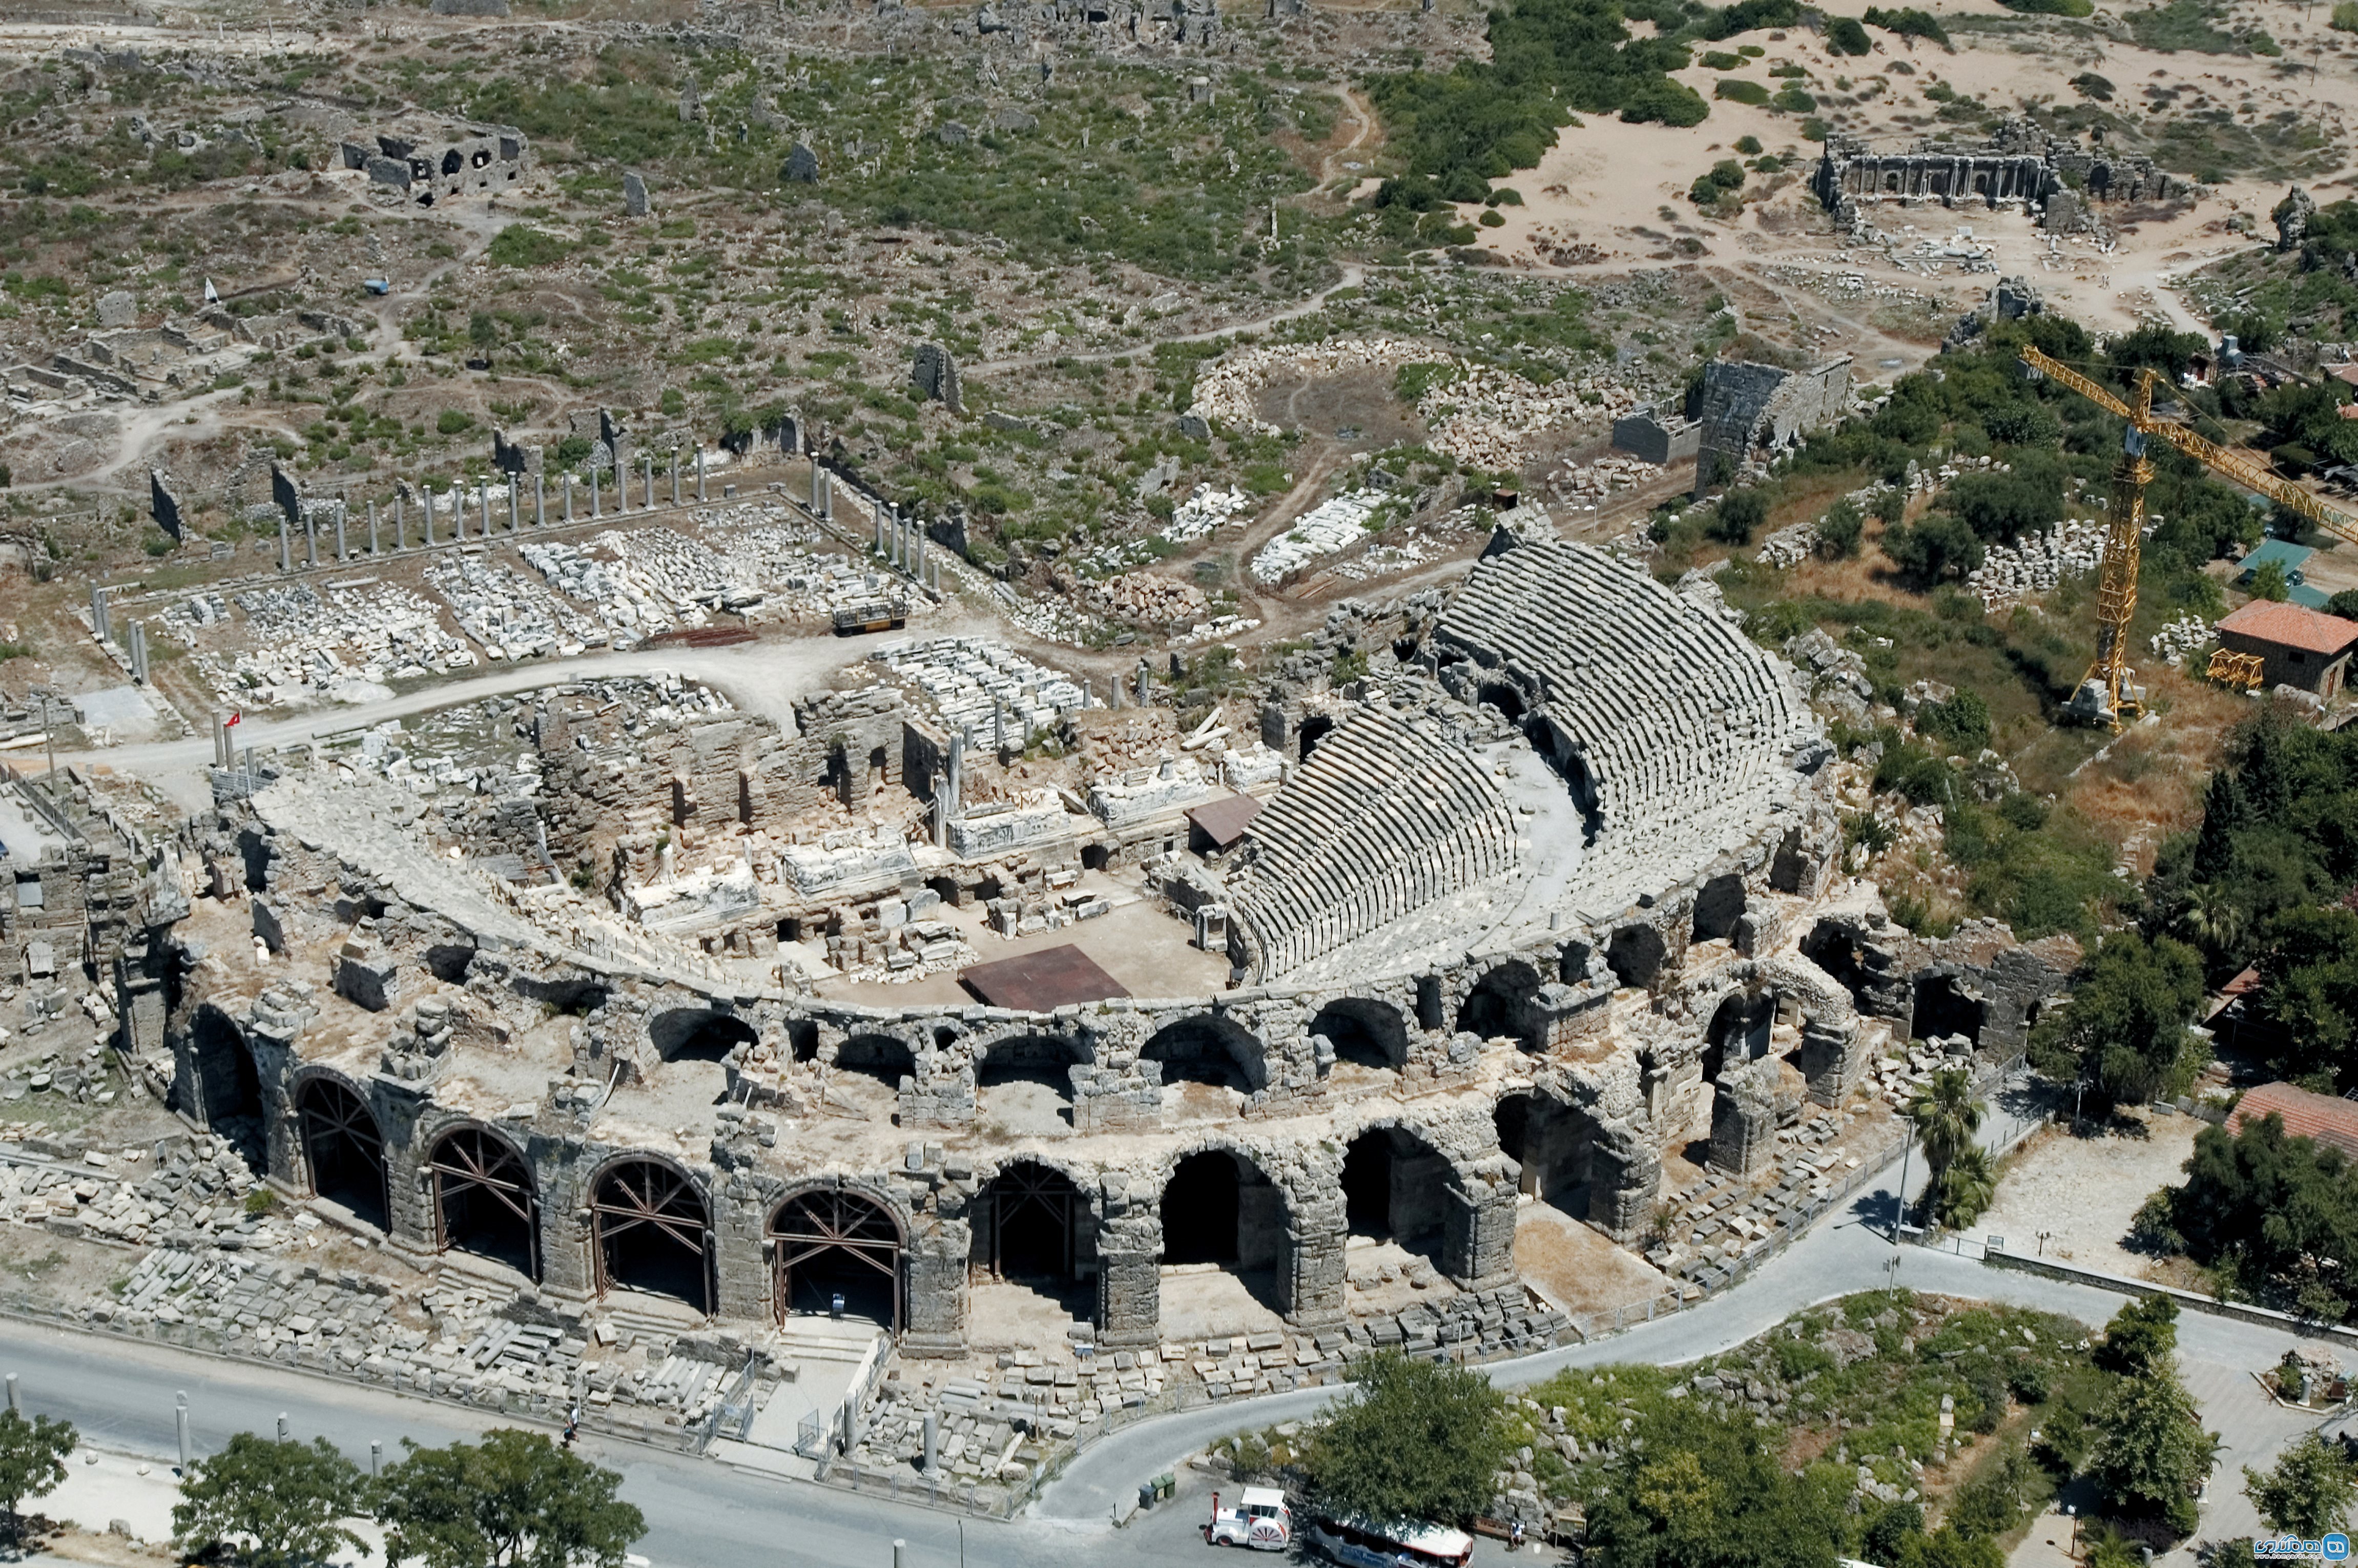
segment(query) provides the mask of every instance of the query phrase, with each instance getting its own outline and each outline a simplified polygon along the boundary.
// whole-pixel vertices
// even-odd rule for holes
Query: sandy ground
[[[1997,273],[2027,275],[2074,318],[2104,329],[2127,328],[2150,313],[2198,327],[2202,319],[2170,290],[2175,278],[2252,243],[2225,231],[2224,221],[2240,211],[2265,218],[2282,193],[2282,182],[2236,178],[2169,222],[2140,222],[2106,254],[2088,242],[2064,239],[2056,247],[2021,214],[1931,206],[1878,219],[1909,265],[1866,247],[1842,247],[1807,185],[1819,149],[1801,135],[1801,117],[1712,97],[1722,73],[1697,64],[1678,75],[1713,103],[1704,124],[1682,130],[1595,117],[1565,131],[1540,166],[1498,181],[1521,194],[1525,206],[1498,208],[1506,226],[1482,231],[1479,243],[1520,270],[1579,276],[1689,260],[1741,268],[1759,278],[1764,262],[1866,275],[1869,284],[1938,295],[1961,309],[1985,297],[1994,276],[1963,270],[1953,259],[1906,257],[1920,240],[1952,240],[1961,227],[1993,250]],[[1747,35],[1723,47],[1759,42],[1768,54],[1726,75],[1775,91],[1786,83],[1766,73],[1771,62],[1792,62],[1810,73],[1801,83],[1823,102],[1843,77],[1857,91],[1880,79],[1886,89],[1865,103],[1821,109],[1840,129],[1897,152],[1930,136],[1973,138],[1929,117],[1939,107],[1920,95],[1936,80],[2003,113],[2038,103],[2078,103],[2067,78],[2092,70],[2115,84],[2112,111],[2136,120],[2148,87],[2185,89],[2160,114],[2228,106],[2245,125],[2288,109],[2336,138],[2358,117],[2358,77],[2340,59],[2336,70],[2278,74],[2285,62],[2309,60],[2312,48],[2338,49],[2323,9],[2269,0],[2234,7],[2237,21],[2255,21],[2284,47],[2283,59],[2152,50],[2093,40],[2071,42],[2057,28],[2030,36],[1953,34],[1955,52],[1874,30],[1876,54],[1837,59],[1807,30]],[[1729,224],[1702,218],[1685,194],[1693,181],[1749,134],[1768,151],[1800,155],[1784,189]],[[1833,310],[1802,308],[1803,317],[1833,318],[1832,347],[1882,355],[1877,331]],[[1943,20],[2005,14],[1990,0],[1930,5]],[[1671,248],[1682,235],[1702,241],[1705,254],[1693,258]],[[2305,182],[2313,189],[2347,172],[2347,164]],[[1857,15],[1864,6],[1841,0],[1828,13]],[[1911,65],[1914,76],[1890,73],[1895,60]],[[2117,5],[2104,4],[2098,15],[2117,20]]]
[[[1525,1202],[1518,1211],[1514,1252],[1518,1271],[1567,1311],[1576,1314],[1597,1313],[1663,1294],[1670,1287],[1665,1276],[1650,1265],[1547,1203]]]
[[[2003,1236],[2010,1250],[2038,1252],[2100,1271],[2138,1278],[2147,1277],[2156,1261],[2120,1245],[2139,1206],[2157,1189],[2180,1183],[2201,1120],[2184,1115],[2153,1116],[2147,1119],[2149,1136],[2142,1139],[2115,1133],[2075,1139],[2065,1126],[2033,1137],[2006,1171],[1991,1210],[1966,1235],[1971,1241]]]

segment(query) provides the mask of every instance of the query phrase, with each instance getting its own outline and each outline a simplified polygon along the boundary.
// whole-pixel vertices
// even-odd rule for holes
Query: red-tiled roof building
[[[2271,1114],[2281,1116],[2287,1135],[2310,1139],[2341,1151],[2347,1156],[2358,1161],[2358,1104],[2340,1098],[2310,1092],[2278,1081],[2245,1092],[2225,1123],[2230,1133],[2239,1133],[2246,1126],[2263,1121]]]
[[[2353,646],[2358,644],[2358,623],[2284,601],[2254,600],[2216,623],[2221,643],[2231,652],[2259,654],[2264,662],[2264,685],[2270,689],[2280,683],[2331,697],[2342,687]]]

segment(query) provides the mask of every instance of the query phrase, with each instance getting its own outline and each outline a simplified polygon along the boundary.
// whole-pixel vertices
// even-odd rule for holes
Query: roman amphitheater
[[[1491,1355],[1593,1331],[1587,1314],[1688,1301],[1723,1285],[1887,1144],[1914,1039],[2007,1054],[2058,971],[2006,940],[1909,938],[1844,875],[1835,762],[1794,668],[1747,640],[1707,577],[1674,587],[1512,514],[1462,583],[1385,607],[1346,605],[1269,680],[1181,722],[1148,665],[1106,691],[986,643],[925,637],[842,645],[849,671],[776,721],[680,679],[574,681],[260,757],[221,748],[212,810],[176,839],[96,867],[88,910],[20,901],[10,961],[26,964],[28,936],[119,942],[117,1002],[143,1076],[187,1121],[232,1141],[257,1175],[373,1242],[586,1318],[762,1336],[806,1319],[868,1325],[913,1390],[934,1365],[1032,1368],[1056,1412],[1142,1400],[1176,1378],[1244,1390],[1331,1375],[1355,1344]]]

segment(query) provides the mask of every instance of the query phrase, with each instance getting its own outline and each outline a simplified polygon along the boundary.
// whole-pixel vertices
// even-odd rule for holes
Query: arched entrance
[[[539,1231],[536,1190],[527,1163],[512,1145],[485,1129],[462,1127],[445,1135],[433,1145],[428,1162],[435,1199],[437,1248],[459,1250],[499,1261],[537,1281],[540,1277]]]
[[[1340,998],[1325,1003],[1310,1022],[1310,1033],[1328,1039],[1336,1063],[1348,1063],[1376,1070],[1397,1071],[1405,1065],[1408,1048],[1407,1028],[1396,1008],[1368,999]]]
[[[1494,1108],[1494,1122],[1501,1151],[1520,1166],[1519,1189],[1577,1218],[1588,1215],[1587,1186],[1595,1126],[1588,1116],[1545,1095],[1528,1090],[1503,1097]]]
[[[974,1241],[976,1262],[993,1277],[1035,1282],[1062,1292],[1079,1281],[1077,1234],[1087,1206],[1076,1186],[1060,1172],[1034,1162],[1022,1161],[1006,1167],[978,1195]]]
[[[635,1160],[616,1164],[600,1178],[592,1193],[593,1251],[599,1293],[617,1286],[675,1297],[709,1315],[713,1309],[708,1210],[691,1180],[683,1173],[652,1160]]]
[[[1667,946],[1660,934],[1649,925],[1636,925],[1622,927],[1615,933],[1607,947],[1606,959],[1621,987],[1650,988],[1659,975],[1668,957]]]
[[[706,1009],[678,1009],[657,1014],[650,1022],[650,1040],[660,1058],[667,1062],[687,1061],[723,1062],[738,1044],[753,1044],[757,1037],[754,1028],[743,1018]]]
[[[1525,711],[1525,702],[1521,692],[1512,685],[1502,681],[1482,683],[1477,693],[1477,701],[1493,707],[1510,723],[1520,721]]]
[[[198,1108],[207,1129],[229,1141],[254,1173],[264,1174],[267,1169],[267,1149],[259,1076],[253,1054],[242,1030],[216,1006],[205,1005],[197,1010],[192,1025],[192,1044]]]
[[[1706,1033],[1702,1072],[1705,1081],[1715,1084],[1727,1066],[1739,1065],[1768,1054],[1778,1000],[1774,993],[1765,990],[1756,995],[1731,994],[1721,1002]]]
[[[381,1135],[375,1119],[359,1095],[342,1081],[317,1075],[302,1083],[297,1099],[304,1152],[312,1193],[350,1209],[357,1217],[382,1230],[388,1227],[389,1214],[385,1163]]]
[[[1163,1064],[1164,1083],[1196,1082],[1248,1095],[1260,1087],[1260,1049],[1259,1041],[1244,1027],[1228,1019],[1207,1014],[1180,1020],[1163,1028],[1148,1040],[1141,1053],[1141,1059]]]
[[[1161,1204],[1164,1262],[1178,1265],[1206,1263],[1232,1266],[1238,1259],[1240,1173],[1236,1159],[1225,1151],[1206,1151],[1183,1158],[1165,1186]]]
[[[834,1064],[837,1070],[871,1077],[897,1091],[903,1077],[915,1076],[914,1052],[906,1042],[888,1035],[862,1034],[849,1037],[838,1046]]]
[[[1347,1147],[1341,1175],[1348,1234],[1378,1241],[1394,1241],[1412,1251],[1437,1254],[1447,1225],[1451,1170],[1446,1160],[1416,1135],[1399,1128],[1376,1128],[1362,1133]]]
[[[1299,761],[1305,762],[1309,761],[1316,745],[1336,727],[1336,721],[1333,717],[1324,714],[1314,714],[1305,719],[1299,730]]]
[[[1031,1035],[995,1043],[985,1050],[976,1071],[979,1113],[1011,1132],[1055,1133],[1071,1127],[1073,1120],[1072,1066],[1085,1063],[1087,1055],[1076,1044],[1056,1036]]]
[[[839,1296],[847,1314],[873,1320],[898,1335],[902,1319],[901,1260],[904,1244],[901,1228],[886,1206],[862,1195],[827,1187],[799,1194],[781,1204],[768,1227],[773,1249],[773,1301],[780,1321],[795,1312],[831,1313]]]
[[[1986,1002],[1970,994],[1954,976],[1936,975],[1918,979],[1911,1014],[1911,1030],[1914,1039],[1928,1040],[1962,1034],[1977,1046],[1986,1020]]]
[[[1546,1040],[1531,1017],[1531,1004],[1541,987],[1540,975],[1528,964],[1516,959],[1492,968],[1476,983],[1458,1010],[1456,1027],[1460,1033],[1469,1032],[1485,1040],[1499,1037],[1511,1037],[1524,1050],[1542,1049]]]
[[[1693,941],[1705,941],[1730,938],[1747,908],[1747,897],[1741,877],[1731,872],[1709,880],[1699,892],[1693,907],[1691,932]]]

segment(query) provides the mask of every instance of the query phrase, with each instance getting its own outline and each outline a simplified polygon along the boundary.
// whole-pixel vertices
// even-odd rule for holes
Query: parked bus
[[[1472,1537],[1465,1531],[1412,1520],[1379,1525],[1364,1519],[1315,1516],[1307,1529],[1306,1539],[1328,1558],[1349,1568],[1466,1568],[1475,1544]]]

